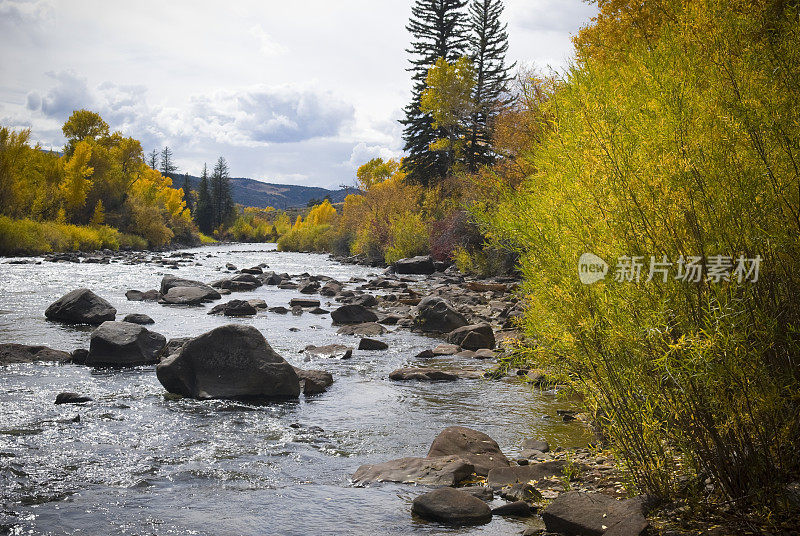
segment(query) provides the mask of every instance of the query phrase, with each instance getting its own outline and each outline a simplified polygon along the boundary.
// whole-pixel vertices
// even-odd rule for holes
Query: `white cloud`
[[[259,23],[251,28],[250,32],[252,36],[256,38],[260,48],[259,49],[262,54],[266,57],[283,55],[289,52],[287,48],[274,40],[264,29]]]
[[[405,28],[413,0],[366,3],[362,0],[306,0],[299,2],[240,0],[225,6],[211,0],[140,0],[126,3],[95,0],[64,2],[37,0],[0,0],[0,43],[3,53],[0,63],[0,121],[5,126],[32,128],[32,139],[48,147],[61,147],[64,141],[59,128],[74,109],[87,108],[99,112],[112,128],[141,140],[146,151],[170,145],[181,168],[196,174],[204,163],[225,155],[236,175],[332,186],[352,182],[353,170],[372,157],[398,157],[403,150],[402,126],[397,122],[410,95],[411,84],[406,71],[409,35]],[[509,61],[531,60],[538,65],[563,64],[571,52],[570,37],[594,12],[579,0],[505,0],[510,37]]]

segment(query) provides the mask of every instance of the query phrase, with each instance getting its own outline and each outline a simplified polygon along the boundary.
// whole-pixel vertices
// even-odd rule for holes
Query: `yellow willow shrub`
[[[567,371],[617,450],[638,489],[664,497],[674,496],[686,483],[711,479],[713,489],[697,486],[706,501],[736,501],[737,506],[766,505],[777,520],[789,507],[782,486],[800,475],[800,367],[800,199],[800,19],[797,6],[774,9],[766,2],[720,2],[700,0],[660,2],[663,19],[648,41],[627,36],[613,58],[595,58],[591,47],[579,51],[580,61],[542,107],[553,127],[531,154],[534,173],[516,190],[499,190],[500,202],[475,207],[492,240],[516,249],[525,278],[527,335],[538,343],[530,355]],[[650,256],[677,261],[679,257],[717,255],[762,257],[758,281],[676,281],[677,264],[664,283],[661,275],[646,283]],[[602,282],[584,286],[578,278],[578,258],[588,251],[610,263],[611,271]],[[641,282],[614,282],[614,268],[621,256],[642,256],[644,265]]]
[[[120,245],[120,233],[115,229],[103,225],[88,227],[52,222],[39,222],[26,219],[15,220],[4,216],[0,216],[0,255],[10,255],[21,254],[28,255],[39,254],[54,251],[90,251],[102,249],[118,249]]]
[[[395,217],[390,226],[389,243],[385,253],[385,262],[390,265],[400,259],[424,254],[430,252],[429,235],[426,224],[419,213],[408,212]]]
[[[386,248],[390,245],[392,222],[405,214],[419,212],[424,192],[422,187],[405,183],[405,176],[400,170],[389,178],[373,185],[362,195],[350,195],[345,199],[340,225],[344,231],[355,237],[350,249],[353,254],[363,255],[374,260],[383,261]]]

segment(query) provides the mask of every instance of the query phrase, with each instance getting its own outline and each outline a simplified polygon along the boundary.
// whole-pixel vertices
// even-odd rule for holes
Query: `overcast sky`
[[[32,139],[46,147],[62,148],[64,141],[59,128],[74,109],[86,108],[100,113],[113,129],[141,140],[145,151],[170,145],[180,171],[198,174],[204,163],[225,155],[233,174],[273,182],[334,187],[352,183],[356,167],[375,156],[389,157],[402,155],[401,126],[396,122],[410,97],[406,48],[411,38],[405,28],[413,0],[150,1],[0,0],[0,125],[32,129]],[[509,24],[510,44],[509,61],[562,68],[572,55],[570,36],[589,21],[596,9],[578,0],[506,0],[505,18]]]

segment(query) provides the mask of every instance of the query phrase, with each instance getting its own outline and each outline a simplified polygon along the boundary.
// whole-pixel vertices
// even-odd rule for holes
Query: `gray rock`
[[[432,350],[433,356],[448,356],[457,354],[461,350],[458,345],[450,344],[440,344]]]
[[[348,304],[360,306],[365,307],[373,307],[378,305],[378,301],[376,297],[370,294],[361,294],[353,297],[348,300]]]
[[[257,309],[267,309],[267,303],[262,299],[252,299],[247,302],[253,307]]]
[[[55,320],[68,323],[81,323],[97,325],[110,320],[114,320],[117,311],[110,303],[86,288],[79,288],[66,294],[50,305],[45,312],[45,317],[50,320]]]
[[[498,489],[498,494],[502,497],[510,501],[523,501],[529,503],[539,503],[542,499],[542,495],[534,486],[529,483],[515,483],[515,484]]]
[[[375,337],[387,333],[386,328],[374,322],[367,322],[369,323],[347,325],[343,326],[337,330],[337,333],[343,335],[354,335],[364,337]]]
[[[599,536],[611,534],[613,536],[639,536],[647,527],[647,522],[643,515],[642,501],[635,499],[618,501],[609,496],[598,493],[566,492],[555,499],[540,513],[548,531],[562,534],[566,536]]]
[[[147,315],[138,313],[133,313],[125,316],[123,320],[125,322],[143,325],[154,324],[155,322],[152,318]]]
[[[320,301],[318,300],[306,298],[292,298],[290,301],[290,307],[296,307],[298,306],[304,308],[312,308],[320,306]]]
[[[169,392],[200,399],[220,398],[229,399],[297,398],[300,393],[300,382],[292,366],[273,350],[258,330],[251,326],[235,324],[230,324],[210,331],[186,343],[178,353],[167,358],[158,365],[156,370],[158,379]]]
[[[447,487],[435,490],[416,497],[412,503],[412,512],[417,515],[427,520],[459,525],[485,524],[491,521],[492,511],[485,502],[469,494],[454,488]]]
[[[208,314],[222,314],[231,317],[252,316],[257,314],[257,309],[247,301],[243,300],[231,300],[229,302],[217,305],[211,309]]]
[[[345,345],[335,344],[329,344],[331,345],[319,346],[310,345],[305,347],[304,352],[310,354],[325,357],[330,357],[343,356],[348,351],[352,351],[352,348]]]
[[[164,358],[176,353],[181,349],[186,342],[190,341],[193,337],[179,337],[177,338],[169,339],[166,345],[160,353],[160,357]]]
[[[329,386],[333,384],[333,376],[328,372],[320,370],[308,369],[302,369],[295,367],[293,367],[299,379],[303,386],[303,394],[308,395],[319,394],[325,392]]]
[[[434,273],[436,270],[433,260],[430,256],[418,256],[416,257],[401,259],[393,264],[394,269],[397,274],[418,274],[425,275]]]
[[[210,294],[207,289],[196,287],[171,287],[161,298],[159,302],[164,304],[179,305],[199,305],[209,300],[221,298],[221,294],[211,288],[214,294]],[[218,296],[214,299],[212,296]]]
[[[298,291],[303,294],[313,294],[317,292],[320,288],[320,286],[318,282],[313,281],[309,282],[301,283],[298,287]]]
[[[154,364],[159,361],[159,354],[166,344],[166,338],[162,335],[148,330],[140,325],[126,322],[106,321],[91,333],[89,353],[84,364],[95,367],[128,367]]]
[[[473,352],[472,357],[476,359],[480,359],[482,360],[487,359],[491,359],[496,357],[495,351],[490,349],[480,349]]]
[[[309,311],[310,314],[321,315],[328,314],[330,311],[318,307]]]
[[[428,296],[420,301],[415,310],[415,323],[423,332],[444,333],[448,333],[458,328],[468,324],[467,320],[446,301],[440,297],[432,296]]]
[[[435,486],[454,486],[473,475],[474,469],[470,463],[456,456],[448,456],[433,458],[408,457],[377,464],[361,465],[351,478],[356,485],[363,485],[375,482],[396,482]]]
[[[521,466],[501,467],[490,470],[487,479],[487,484],[493,488],[498,489],[518,483],[526,483],[532,480],[538,480],[563,475],[563,470],[566,462],[558,460],[536,463],[525,466]]]
[[[68,404],[74,404],[87,402],[94,401],[91,397],[72,392],[63,392],[58,394],[55,400],[55,405]]]
[[[480,374],[465,371],[449,370],[445,370],[428,367],[410,367],[397,369],[390,373],[389,379],[396,381],[455,381],[459,379],[466,379],[479,378]]]
[[[492,514],[495,515],[524,517],[530,517],[534,513],[530,506],[525,501],[516,501],[492,509]]]
[[[327,297],[332,297],[336,295],[342,291],[343,285],[337,281],[330,280],[319,290],[320,294]]]
[[[428,453],[428,457],[455,455],[467,460],[474,466],[478,475],[486,476],[493,468],[505,468],[509,467],[509,461],[500,449],[499,445],[489,436],[479,431],[461,426],[451,426],[443,430],[434,440]]]
[[[70,361],[72,357],[69,353],[52,349],[46,346],[26,345],[11,343],[0,344],[0,365],[5,365],[19,363],[29,363],[38,361],[65,362]]]
[[[488,487],[480,485],[474,485],[476,486],[471,486],[459,488],[462,492],[468,493],[486,502],[491,502],[494,498],[494,493],[492,489]]]
[[[378,318],[375,313],[361,305],[345,305],[338,308],[330,314],[334,324],[355,324],[372,323],[377,322]]]
[[[159,298],[159,292],[156,290],[149,290],[144,292],[137,290],[128,290],[125,294],[127,299],[130,301],[157,301]]]
[[[471,350],[488,349],[493,349],[495,346],[495,340],[492,328],[488,323],[482,323],[480,324],[467,325],[455,329],[448,334],[447,339],[449,343],[458,345],[465,349]]]
[[[522,445],[524,449],[535,450],[544,453],[549,452],[550,447],[547,441],[541,440],[529,439],[525,439]]]
[[[278,307],[274,307],[267,309],[271,312],[278,314],[286,314],[290,311],[288,309],[282,306],[276,306]]]
[[[377,340],[364,337],[360,340],[358,348],[360,350],[379,350],[377,351],[386,350],[389,348],[388,344],[382,341]]]
[[[166,295],[170,289],[177,287],[187,288],[188,287],[205,290],[206,294],[206,299],[211,300],[221,299],[220,294],[210,286],[204,283],[192,280],[177,277],[170,275],[165,275],[162,279],[160,287],[160,292],[162,296]]]

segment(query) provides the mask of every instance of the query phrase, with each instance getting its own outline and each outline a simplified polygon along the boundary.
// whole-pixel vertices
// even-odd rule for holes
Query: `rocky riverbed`
[[[534,388],[535,375],[497,374],[497,357],[507,339],[518,337],[514,321],[522,312],[513,278],[474,280],[425,258],[409,259],[388,270],[344,264],[320,255],[276,252],[270,248],[228,245],[157,254],[141,253],[60,254],[37,259],[12,259],[0,265],[3,275],[0,304],[0,398],[0,461],[3,489],[0,526],[13,533],[82,534],[90,526],[108,534],[243,534],[270,533],[440,533],[535,534],[550,529],[566,533],[607,533],[610,515],[619,535],[640,533],[642,502],[622,502],[623,489],[609,457],[587,447],[594,439],[586,424],[575,418],[575,404],[552,389]],[[442,485],[455,491],[427,494]],[[576,510],[586,514],[580,519],[569,518]]]

